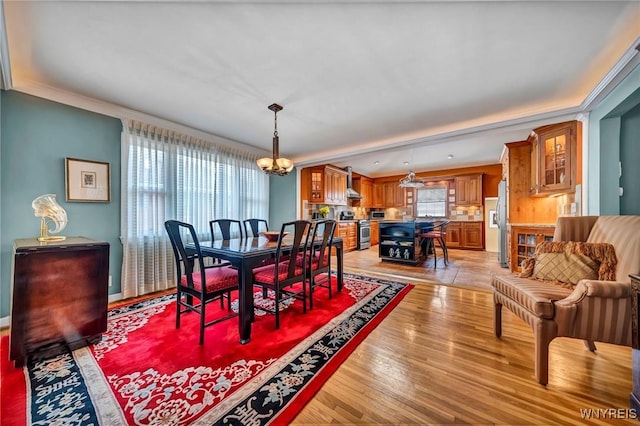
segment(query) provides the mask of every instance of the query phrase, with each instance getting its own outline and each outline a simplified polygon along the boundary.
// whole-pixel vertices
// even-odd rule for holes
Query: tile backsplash
[[[354,212],[355,219],[369,219],[369,214],[371,210],[384,211],[386,220],[410,220],[414,218],[414,210],[412,206],[400,208],[372,209],[354,206],[329,206],[331,212],[328,218],[339,218],[340,212],[344,210],[350,210]],[[449,219],[459,221],[481,221],[484,219],[482,206],[475,206],[459,207],[451,206],[450,210]],[[311,219],[313,213],[317,211],[322,205],[303,202],[302,219]]]
[[[449,219],[459,221],[483,221],[483,208],[480,206],[473,206],[463,207],[460,206],[456,207],[451,207]]]

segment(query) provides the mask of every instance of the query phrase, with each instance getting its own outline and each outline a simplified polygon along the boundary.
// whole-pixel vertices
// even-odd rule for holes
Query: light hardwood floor
[[[461,287],[490,290],[490,278],[492,274],[509,274],[509,269],[500,267],[498,260],[497,253],[481,251],[449,249],[449,263],[445,266],[441,251],[437,247],[437,265],[434,269],[434,256],[429,256],[423,263],[416,266],[394,262],[380,262],[377,245],[370,249],[350,252],[345,255],[344,262],[345,267],[351,270],[356,270],[366,273],[377,273],[390,277],[407,278],[456,286]]]
[[[498,265],[494,253],[450,250],[450,266],[440,265],[434,272],[431,258],[426,266],[410,267],[377,262],[377,249],[348,253],[345,257],[345,266],[348,271],[380,275],[415,284],[414,288],[394,310],[358,347],[295,418],[293,424],[489,424],[512,425],[601,424],[637,424],[636,420],[606,419],[583,420],[581,410],[616,410],[617,417],[628,415],[631,388],[631,348],[597,343],[598,350],[595,354],[587,351],[581,341],[563,338],[553,340],[550,351],[550,381],[546,387],[539,385],[533,377],[533,335],[528,325],[505,309],[503,315],[503,338],[497,339],[493,332],[493,305],[488,283],[491,273],[509,273]]]

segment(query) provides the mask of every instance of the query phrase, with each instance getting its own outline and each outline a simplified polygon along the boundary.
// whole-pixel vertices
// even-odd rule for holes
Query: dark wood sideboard
[[[640,298],[640,275],[635,275],[630,275],[631,281],[632,311],[632,392],[630,395],[630,408],[635,409],[640,416],[640,333],[639,320]]]
[[[20,239],[14,241],[12,269],[13,273],[10,338],[10,357],[16,367],[23,365],[31,354],[46,357],[60,353],[68,348],[72,350],[100,340],[103,332],[107,329],[108,285],[109,263],[109,244],[81,237],[70,237],[60,242],[40,242],[36,239]]]

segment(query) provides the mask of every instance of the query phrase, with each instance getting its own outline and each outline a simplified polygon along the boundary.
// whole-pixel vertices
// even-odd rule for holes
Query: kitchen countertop
[[[528,227],[555,227],[555,224],[550,224],[532,223],[508,223],[509,226]]]
[[[437,218],[431,219],[420,218],[420,219],[408,221],[404,221],[401,219],[395,220],[391,219],[387,220],[378,220],[381,222],[395,222],[399,223],[404,222],[436,222],[446,220],[448,219]],[[450,222],[462,223],[465,222],[480,223],[485,221],[483,220],[450,220]]]

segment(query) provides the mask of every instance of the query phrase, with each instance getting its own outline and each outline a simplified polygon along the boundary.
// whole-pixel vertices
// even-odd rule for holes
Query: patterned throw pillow
[[[521,265],[522,271],[520,277],[546,280],[565,287],[571,288],[581,279],[595,279],[609,281],[614,281],[616,276],[617,259],[614,248],[611,244],[605,243],[570,242],[541,242],[536,248],[535,256],[524,260]],[[554,256],[545,256],[550,254]]]
[[[584,255],[573,253],[564,253],[540,253],[536,256],[533,277],[537,279],[546,280],[557,281],[574,285],[578,283],[581,279],[598,279],[598,274],[599,264],[595,261]]]

